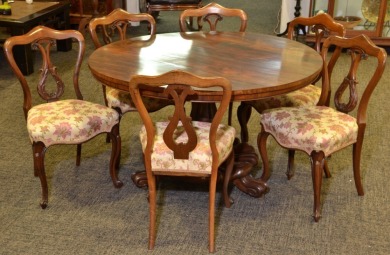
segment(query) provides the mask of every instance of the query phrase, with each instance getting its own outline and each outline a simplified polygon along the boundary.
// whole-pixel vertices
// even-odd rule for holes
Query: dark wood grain
[[[194,32],[192,33],[175,33],[159,34],[153,37],[146,36],[118,42],[102,47],[93,52],[88,61],[90,69],[95,78],[104,84],[123,90],[128,90],[128,85],[131,77],[136,74],[151,75],[159,75],[168,71],[176,69],[184,70],[200,76],[221,76],[231,80],[233,92],[232,101],[238,101],[251,100],[286,93],[304,87],[317,78],[321,71],[322,65],[322,59],[319,54],[309,47],[297,42],[274,36],[253,33],[227,32],[208,33],[204,32]],[[221,95],[220,93],[205,91],[198,100],[212,101]]]

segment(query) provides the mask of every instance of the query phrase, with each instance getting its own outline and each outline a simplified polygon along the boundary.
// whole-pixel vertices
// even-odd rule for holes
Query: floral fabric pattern
[[[126,92],[111,88],[107,86],[106,89],[106,97],[108,106],[112,108],[119,108],[123,114],[124,113],[133,111],[137,111],[136,107],[129,93],[130,92]],[[174,104],[172,103],[174,102],[167,100],[143,97],[143,101],[146,108],[149,112],[153,112],[158,110],[168,105]]]
[[[253,101],[246,102],[254,108],[260,113],[268,109],[271,109],[283,107],[291,107],[306,106],[310,105],[312,106],[316,105],[320,97],[321,93],[321,88],[312,84],[301,89],[282,95],[272,97]]]
[[[119,115],[115,110],[99,104],[81,100],[74,100],[70,99],[43,104],[35,106],[29,110],[27,120],[27,128],[31,142],[36,142],[40,141],[44,143],[46,147],[56,144],[76,144],[84,142],[97,135],[103,132],[110,132],[113,126],[119,122]]]
[[[265,131],[269,132],[277,141],[278,143],[287,148],[303,150],[310,155],[312,151],[323,151],[326,156],[351,144],[355,143],[357,139],[358,127],[356,119],[350,115],[339,112],[331,108],[323,106],[316,106],[312,107],[287,107],[265,111],[261,116],[261,122]]]
[[[174,159],[174,153],[165,144],[163,138],[163,133],[169,122],[156,122],[155,125],[156,135],[154,140],[152,156],[152,172],[162,171],[183,172],[187,171],[190,172],[210,174],[212,165],[212,158],[209,140],[209,134],[211,123],[194,121],[192,123],[197,135],[198,143],[196,147],[189,155],[189,159]],[[236,132],[234,128],[230,126],[221,124],[218,128],[217,133],[216,144],[219,155],[219,164],[223,162],[228,156],[232,149]],[[188,138],[187,134],[182,127],[179,126],[174,134],[176,143],[184,142],[183,143],[187,142]],[[143,126],[140,132],[140,138],[143,151],[145,151],[147,140],[146,128]]]

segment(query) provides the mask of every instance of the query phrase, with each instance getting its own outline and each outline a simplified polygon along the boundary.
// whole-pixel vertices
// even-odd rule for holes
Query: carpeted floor
[[[132,182],[130,176],[132,172],[143,170],[138,132],[141,123],[138,114],[126,114],[122,120],[121,131],[123,149],[119,176],[125,184],[121,189],[114,189],[108,171],[110,144],[106,144],[103,135],[85,144],[83,148],[81,166],[75,167],[76,146],[55,146],[48,149],[45,160],[49,186],[49,207],[45,210],[40,209],[38,202],[41,194],[39,179],[34,177],[32,155],[22,110],[22,94],[20,86],[5,61],[4,56],[0,54],[0,132],[1,136],[0,171],[0,254],[181,254],[208,254],[208,198],[207,185],[169,181],[161,182],[158,194],[158,229],[155,250],[147,251],[148,231],[148,212],[147,191],[136,187]],[[309,158],[304,153],[296,153],[296,176],[289,182],[285,175],[287,153],[270,139],[269,152],[272,175],[269,181],[270,191],[264,198],[252,198],[233,187],[232,196],[236,202],[228,209],[223,206],[219,192],[217,198],[216,237],[216,254],[351,254],[355,255],[378,254],[389,254],[390,248],[390,191],[388,166],[390,165],[389,104],[390,91],[387,87],[390,83],[389,66],[377,89],[373,94],[369,110],[369,123],[367,127],[361,164],[365,196],[358,197],[353,181],[350,149],[335,153],[329,161],[332,178],[324,179],[322,188],[323,216],[319,223],[314,223],[311,217],[312,209],[312,187]],[[280,1],[252,0],[237,1],[222,0],[217,2],[225,6],[242,8],[248,13],[249,19],[248,31],[272,34],[277,22]],[[101,85],[92,78],[85,60],[81,77],[82,90],[86,100],[102,103]],[[178,31],[178,12],[164,12],[158,19],[158,33]],[[249,123],[250,143],[255,145],[259,124],[259,115],[254,113]],[[88,36],[86,57],[94,49]],[[55,58],[66,59],[67,53],[54,52]],[[361,69],[370,71],[372,64],[369,59]],[[261,169],[257,166],[252,175],[259,176]],[[236,118],[232,125],[240,130]],[[37,72],[28,78],[36,79]],[[66,73],[66,79],[71,79],[70,74]],[[343,69],[343,63],[337,68]]]

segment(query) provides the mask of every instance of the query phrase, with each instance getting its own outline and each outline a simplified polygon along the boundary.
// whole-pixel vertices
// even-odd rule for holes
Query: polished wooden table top
[[[122,90],[128,90],[128,85],[132,75],[140,74],[147,75],[158,75],[171,70],[178,69],[185,70],[200,76],[221,76],[231,80],[233,93],[232,101],[243,101],[267,97],[285,93],[301,88],[309,84],[319,76],[323,64],[321,56],[313,49],[299,42],[269,35],[244,32],[218,32],[214,34],[206,32],[192,32],[190,33],[170,33],[139,37],[113,43],[102,47],[94,51],[89,58],[88,64],[92,73],[96,79],[106,85]],[[204,101],[212,100],[212,97],[219,94],[215,92],[204,92]]]

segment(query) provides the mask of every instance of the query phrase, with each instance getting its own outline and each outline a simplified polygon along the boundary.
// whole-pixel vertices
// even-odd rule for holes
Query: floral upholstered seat
[[[264,130],[272,135],[283,147],[302,150],[310,155],[314,151],[322,151],[326,157],[343,148],[356,142],[357,138],[358,127],[356,119],[349,115],[325,106],[315,106],[313,107],[287,107],[274,109],[264,112],[261,116],[261,122]]]
[[[248,105],[252,106],[257,112],[261,113],[266,110],[275,108],[284,107],[291,107],[311,105],[315,105],[317,104],[321,94],[321,87],[313,85],[308,85],[308,86],[290,93],[254,101],[247,101]]]
[[[183,173],[187,171],[190,173],[195,172],[205,174],[211,174],[212,166],[212,154],[210,146],[209,137],[211,123],[205,122],[192,121],[198,140],[197,145],[194,150],[189,153],[189,159],[175,159],[173,151],[168,148],[164,141],[163,136],[165,130],[170,122],[156,122],[155,125],[156,133],[151,158],[153,172],[164,171]],[[226,160],[233,148],[233,144],[235,137],[235,129],[229,125],[220,124],[217,131],[216,146],[219,156],[219,164]],[[174,134],[174,139],[178,144],[188,142],[188,136],[183,126],[179,126]],[[140,137],[143,150],[145,149],[147,141],[147,136],[145,126],[143,126],[140,132]]]
[[[119,114],[115,110],[102,105],[81,100],[68,100],[57,101],[45,104],[37,105],[29,110],[27,120],[27,129],[32,142],[40,142],[44,143],[46,147],[56,144],[78,144],[87,141],[98,134],[111,132],[112,127],[112,123],[119,123]]]
[[[119,108],[122,114],[128,112],[137,111],[137,110],[133,102],[129,93],[127,92],[121,91],[110,87],[106,87],[106,92],[107,106],[116,109],[114,108]],[[149,112],[153,112],[158,110],[166,106],[171,105],[172,105],[172,101],[168,100],[161,100],[153,98],[143,98],[146,107]]]

